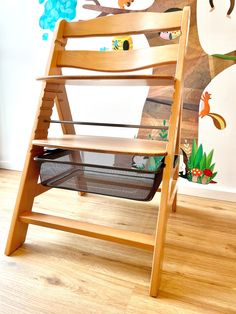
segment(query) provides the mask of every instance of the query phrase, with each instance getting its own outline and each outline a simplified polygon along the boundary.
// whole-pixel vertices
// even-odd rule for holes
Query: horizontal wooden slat
[[[98,152],[132,154],[144,156],[164,156],[167,154],[166,149],[166,142],[160,142],[153,140],[122,138],[113,137],[97,136],[75,135],[63,135],[59,137],[53,137],[45,139],[37,139],[32,141],[33,144],[39,146],[52,147],[68,149],[75,150],[80,150]]]
[[[172,86],[174,83],[174,77],[172,76],[143,75],[95,75],[86,76],[76,75],[66,75],[62,76],[58,75],[54,75],[52,76],[46,76],[37,78],[37,80],[42,80],[53,83],[58,84],[74,85],[87,86],[87,85],[92,86],[150,86]]]
[[[150,68],[154,67],[158,65],[171,64],[176,63],[177,59],[178,48],[178,44],[170,44],[172,45],[160,46],[152,47],[134,50],[124,51],[100,51],[74,50],[67,50],[58,52],[57,66],[62,67],[69,67],[90,70],[105,72],[120,72],[134,71],[142,69]]]
[[[71,219],[55,216],[32,212],[26,212],[19,216],[20,221],[28,224],[32,224],[41,226],[60,230],[73,233],[105,240],[128,245],[145,249],[149,250],[153,250],[154,244],[154,236],[146,234],[128,231],[127,230],[117,229],[110,227],[93,224],[85,222],[81,222]]]
[[[138,34],[148,32],[153,32],[168,31],[180,29],[182,15],[182,11],[177,11],[175,12],[171,12],[167,14],[163,13],[149,12],[138,12],[126,14],[119,14],[111,16],[102,17],[86,21],[84,21],[65,23],[63,37],[74,37],[97,36],[105,36],[127,34]],[[109,27],[106,26],[109,24]]]

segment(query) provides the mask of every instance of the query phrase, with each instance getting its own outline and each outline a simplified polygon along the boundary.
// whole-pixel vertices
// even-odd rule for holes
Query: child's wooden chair
[[[169,209],[175,210],[177,189],[178,167],[175,156],[179,154],[179,149],[181,121],[183,83],[183,68],[189,29],[190,11],[189,7],[185,7],[182,11],[167,13],[160,13],[140,12],[103,17],[87,21],[75,22],[67,22],[63,20],[59,23],[55,35],[52,49],[50,55],[45,77],[41,78],[44,82],[28,152],[27,154],[6,248],[5,255],[10,255],[24,243],[29,223],[125,244],[153,251],[153,258],[150,288],[150,296],[157,296],[160,283],[161,268],[163,257],[163,250]],[[44,185],[38,182],[40,171],[35,157],[43,155],[45,147],[50,147],[64,149],[56,152],[61,156],[66,154],[64,150],[71,152],[69,159],[73,167],[81,167],[75,170],[80,172],[82,179],[77,177],[76,190],[90,191],[86,184],[93,180],[86,172],[87,167],[94,167],[94,165],[82,164],[80,151],[119,154],[127,156],[137,155],[146,156],[164,156],[165,165],[162,176],[161,198],[156,228],[155,236],[116,229],[33,212],[32,208],[35,197],[62,182],[62,178],[59,173],[55,181],[46,180]],[[73,122],[65,88],[65,84],[106,85],[135,85],[162,86],[173,85],[174,89],[169,131],[168,136],[169,142],[150,141],[141,139],[134,139],[76,135],[74,125],[80,122]],[[181,34],[178,43],[141,49],[124,51],[72,51],[66,50],[67,38],[125,35],[130,34],[155,33],[180,30]],[[176,64],[175,76],[142,75],[122,73],[123,72],[156,67],[165,64]],[[62,136],[55,138],[48,137],[48,131],[55,102],[63,132]],[[62,67],[71,67],[112,73],[97,76],[91,75],[70,75],[62,76]],[[134,182],[139,181],[138,177],[131,182],[131,187],[135,186]],[[119,172],[128,170],[113,168]],[[104,167],[103,172],[108,171],[109,167]],[[153,180],[154,188],[158,190]],[[50,165],[50,158],[46,158]],[[62,160],[61,165],[66,164]],[[101,169],[101,165],[95,166]]]

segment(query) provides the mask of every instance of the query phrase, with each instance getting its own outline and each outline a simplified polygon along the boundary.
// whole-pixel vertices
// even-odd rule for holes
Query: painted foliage
[[[76,14],[77,0],[39,0],[39,3],[43,5],[44,9],[42,14],[39,19],[39,25],[41,29],[45,30],[45,31],[42,36],[43,41],[48,39],[48,31],[49,31],[53,32],[57,21],[60,19],[65,19],[69,21],[73,20],[75,18]]]

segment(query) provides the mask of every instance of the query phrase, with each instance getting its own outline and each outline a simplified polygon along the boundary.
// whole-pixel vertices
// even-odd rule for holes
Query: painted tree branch
[[[235,0],[230,0],[230,6],[227,12],[228,17],[232,12],[234,8],[235,4]],[[209,3],[212,9],[214,9],[215,8],[213,0],[209,0]]]
[[[149,10],[149,11],[152,10],[152,6],[153,8],[155,3],[151,5],[151,6],[144,10],[134,10],[117,8],[107,7],[100,5],[99,1],[97,0],[85,0],[88,1],[92,1],[96,4],[84,4],[83,7],[85,9],[87,9],[101,12],[98,17],[103,16],[110,14],[117,14],[135,12],[141,12]]]

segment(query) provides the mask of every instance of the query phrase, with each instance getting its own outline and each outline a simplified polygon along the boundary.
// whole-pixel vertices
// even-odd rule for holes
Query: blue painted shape
[[[70,21],[74,19],[76,15],[76,12],[77,0],[45,0],[39,0],[40,4],[44,3],[44,11],[40,18],[39,19],[39,24],[40,28],[47,30],[54,31],[55,26],[57,21],[60,19],[65,19],[68,21]],[[46,38],[48,37],[44,34],[46,34],[47,33],[43,34],[43,40],[47,40]]]
[[[102,47],[98,50],[103,51],[108,51],[110,49],[106,47]]]
[[[42,36],[42,39],[45,41],[49,40],[48,39],[48,35],[49,37],[48,33],[44,33]]]

